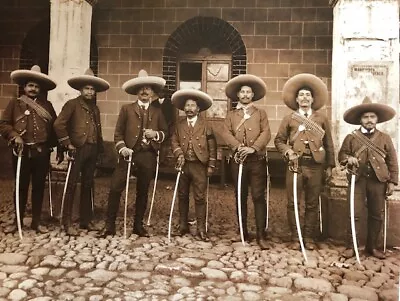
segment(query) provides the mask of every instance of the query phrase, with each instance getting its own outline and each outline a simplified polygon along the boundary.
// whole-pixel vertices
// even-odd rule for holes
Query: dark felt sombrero
[[[244,75],[239,75],[235,77],[228,81],[226,85],[225,92],[226,94],[231,100],[238,101],[237,93],[238,93],[242,86],[247,86],[251,87],[254,94],[253,101],[259,100],[263,98],[266,92],[266,85],[264,81],[260,78],[254,75],[250,74],[242,74]]]
[[[122,85],[122,89],[124,89],[126,93],[134,95],[137,95],[138,90],[142,87],[147,85],[152,87],[153,91],[156,93],[163,89],[165,85],[166,82],[164,78],[155,76],[149,76],[147,72],[144,70],[140,70],[137,77],[127,81]]]
[[[360,125],[361,118],[362,114],[369,112],[373,112],[377,115],[378,119],[378,123],[382,123],[391,119],[395,116],[396,112],[393,108],[387,105],[379,103],[372,103],[369,97],[365,97],[362,103],[351,108],[346,111],[343,116],[344,121],[350,124],[356,125]]]
[[[212,105],[213,101],[211,97],[208,94],[196,89],[182,89],[174,92],[171,98],[171,101],[174,106],[180,110],[184,110],[184,108],[185,104],[188,99],[191,99],[195,101],[199,107],[200,111],[204,111],[208,109]]]
[[[93,86],[96,91],[97,92],[101,92],[105,91],[109,89],[110,85],[107,81],[101,78],[94,76],[93,72],[90,68],[85,71],[84,75],[75,76],[71,78],[67,81],[70,86],[75,89],[78,90],[87,85],[89,85]]]
[[[298,103],[296,102],[297,94],[298,90],[303,87],[307,87],[311,88],[313,96],[313,102],[311,106],[313,110],[317,110],[323,107],[328,98],[328,90],[324,82],[319,78],[312,74],[302,73],[292,77],[287,81],[283,87],[283,99],[285,104],[290,108],[294,110],[298,110]]]
[[[31,69],[32,70],[28,70],[22,69],[11,72],[10,77],[15,83],[19,85],[23,85],[29,81],[30,81],[34,82],[38,84],[42,90],[46,90],[46,91],[54,89],[57,85],[55,81],[54,81],[47,75],[41,72],[41,68],[37,65],[33,65]]]

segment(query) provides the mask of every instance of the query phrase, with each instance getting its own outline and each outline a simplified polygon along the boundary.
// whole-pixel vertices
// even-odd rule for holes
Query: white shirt
[[[361,127],[360,129],[363,134],[369,134],[367,133],[371,134],[374,133],[374,129],[372,129],[369,131],[362,126]]]
[[[307,117],[305,118],[309,118],[312,114],[312,110],[311,108],[307,111],[305,111],[301,109],[299,109],[299,113],[303,116],[305,117],[305,113],[307,113]]]
[[[192,119],[187,118],[188,126],[190,126],[190,122],[194,128],[198,118],[197,114],[195,117],[191,118]]]
[[[146,111],[148,108],[150,103],[149,102],[145,103],[140,100],[138,100],[138,104],[140,107],[145,106]]]

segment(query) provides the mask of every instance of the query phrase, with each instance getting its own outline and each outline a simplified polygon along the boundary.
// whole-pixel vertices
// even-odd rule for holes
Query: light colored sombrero
[[[57,85],[55,81],[54,81],[47,75],[41,72],[41,68],[37,65],[33,65],[31,69],[32,70],[28,70],[22,69],[11,72],[10,77],[15,83],[19,85],[23,85],[29,81],[32,81],[38,84],[42,90],[46,90],[46,91],[54,89]]]
[[[283,87],[283,99],[285,104],[290,108],[294,110],[298,110],[298,103],[296,102],[297,94],[298,90],[303,87],[307,87],[311,88],[313,96],[313,102],[311,106],[313,110],[317,110],[324,106],[325,103],[328,99],[328,90],[324,82],[319,78],[312,74],[302,73],[292,77],[287,81]]]
[[[163,89],[163,86],[164,88],[166,82],[164,78],[155,76],[149,76],[147,72],[144,70],[140,70],[138,74],[138,77],[131,79],[127,81],[122,85],[122,89],[128,94],[137,95],[138,90],[142,87],[147,85],[151,86],[156,93]]]
[[[378,123],[382,123],[391,119],[395,116],[396,112],[393,108],[387,105],[379,103],[372,103],[369,97],[365,97],[362,103],[351,108],[346,111],[343,116],[344,121],[350,124],[356,125],[360,125],[361,117],[363,113],[369,112],[373,112],[377,115],[378,119]]]
[[[109,89],[110,85],[107,81],[101,78],[94,76],[93,70],[89,68],[85,71],[84,75],[75,76],[71,78],[67,81],[70,86],[75,89],[78,90],[87,85],[89,85],[93,86],[96,91],[97,92],[101,92],[105,91]]]
[[[242,74],[244,75],[239,75],[235,77],[228,81],[226,85],[225,92],[226,94],[231,100],[238,101],[238,97],[237,94],[242,86],[247,86],[251,87],[254,94],[253,101],[259,100],[263,98],[266,92],[266,85],[264,81],[260,78],[254,75],[250,74]]]
[[[182,89],[177,91],[173,94],[171,98],[171,102],[174,106],[180,110],[184,110],[184,108],[185,104],[188,99],[191,99],[195,101],[199,107],[200,111],[204,111],[208,109],[212,105],[213,101],[212,97],[210,96],[206,93],[199,90],[193,89]]]

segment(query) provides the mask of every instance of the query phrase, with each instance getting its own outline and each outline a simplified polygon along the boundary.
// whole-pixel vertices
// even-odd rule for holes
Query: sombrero
[[[136,95],[138,91],[142,86],[146,86],[147,85],[151,86],[156,93],[160,91],[165,86],[166,80],[161,77],[153,76],[149,76],[147,72],[144,70],[140,70],[138,74],[138,77],[131,79],[127,81],[122,85],[122,89],[123,89],[129,94]]]
[[[185,104],[188,99],[191,99],[195,101],[199,107],[200,111],[204,111],[211,107],[213,100],[208,94],[196,89],[182,89],[177,91],[172,95],[171,99],[171,103],[177,108],[181,110],[185,110],[184,109]]]
[[[387,105],[379,103],[372,103],[369,97],[365,97],[362,103],[351,108],[346,111],[343,116],[344,121],[350,124],[356,125],[360,124],[362,114],[369,112],[374,112],[378,117],[378,123],[382,123],[391,119],[395,116],[396,112],[393,108]]]
[[[242,86],[247,86],[251,87],[254,94],[253,101],[259,100],[263,98],[266,92],[266,85],[264,81],[260,78],[254,75],[250,74],[242,74],[244,75],[239,75],[233,78],[226,83],[225,93],[231,100],[238,101],[238,97],[237,94]]]
[[[42,90],[46,90],[46,91],[54,89],[57,85],[55,81],[54,81],[47,75],[41,72],[41,68],[37,65],[33,65],[31,69],[32,70],[28,70],[22,69],[11,72],[10,77],[15,83],[19,85],[23,85],[29,81],[32,81],[38,84]]]
[[[75,89],[78,90],[87,85],[89,85],[93,86],[96,91],[97,92],[101,92],[105,91],[109,89],[110,85],[107,81],[101,78],[94,76],[93,70],[89,68],[85,71],[84,75],[75,76],[71,78],[67,81],[70,86]]]
[[[290,108],[294,110],[298,110],[298,103],[296,102],[297,94],[298,90],[303,87],[310,87],[312,90],[313,98],[312,109],[317,110],[323,107],[328,98],[328,90],[324,82],[319,78],[312,74],[302,73],[292,77],[287,81],[283,87],[283,99],[285,104]]]

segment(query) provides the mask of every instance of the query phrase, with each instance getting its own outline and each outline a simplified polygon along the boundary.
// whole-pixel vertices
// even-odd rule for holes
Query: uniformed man
[[[172,104],[177,108],[185,112],[186,117],[177,122],[172,138],[172,148],[174,156],[177,160],[176,169],[182,171],[178,188],[180,220],[180,236],[189,233],[188,221],[189,201],[190,186],[192,186],[195,203],[195,208],[197,224],[197,237],[204,241],[209,241],[206,231],[206,208],[205,195],[207,187],[207,178],[212,175],[215,167],[217,151],[216,140],[212,129],[205,119],[198,114],[208,109],[212,104],[212,98],[207,94],[201,91],[193,89],[185,89],[175,92],[172,96]]]
[[[56,114],[52,105],[41,93],[54,89],[57,85],[51,78],[41,72],[40,67],[36,65],[29,70],[16,70],[11,73],[11,79],[17,84],[23,87],[23,94],[18,98],[11,99],[4,112],[0,122],[0,133],[9,143],[13,148],[13,160],[14,170],[16,174],[18,155],[22,156],[21,162],[19,194],[19,200],[20,220],[23,221],[27,201],[29,184],[32,180],[32,218],[31,229],[41,232],[47,232],[47,229],[40,225],[45,183],[49,168],[50,157],[51,149],[57,145],[57,140],[53,128],[53,123],[56,118]],[[63,160],[62,152],[58,152],[58,158],[59,162]],[[9,231],[13,233],[16,229],[16,221],[15,223]]]
[[[103,79],[94,76],[91,69],[87,69],[84,75],[74,76],[68,80],[68,84],[73,88],[80,91],[80,96],[69,100],[65,104],[55,122],[54,126],[59,141],[69,153],[73,161],[67,187],[64,206],[62,214],[62,224],[65,230],[68,235],[77,235],[78,233],[72,225],[72,213],[76,184],[81,175],[80,208],[80,229],[90,230],[89,223],[92,217],[91,196],[93,185],[93,181],[98,154],[103,152],[103,142],[100,118],[100,111],[96,104],[96,93],[106,91],[109,87],[109,83]]]
[[[243,163],[243,172],[241,182],[241,207],[244,238],[246,241],[250,239],[247,227],[247,204],[248,188],[250,185],[254,206],[257,235],[257,241],[262,250],[269,248],[266,238],[265,228],[266,224],[266,201],[265,197],[266,179],[266,147],[271,138],[271,134],[268,119],[265,110],[256,107],[252,102],[262,99],[266,92],[266,86],[263,80],[253,75],[247,74],[237,76],[229,81],[226,86],[225,93],[232,101],[239,101],[235,109],[229,112],[225,120],[222,136],[228,146],[232,152],[231,168],[234,181],[236,200],[238,197],[238,180],[239,164]]]
[[[137,95],[138,99],[136,102],[122,106],[120,111],[115,130],[114,139],[117,151],[120,157],[119,162],[113,174],[108,199],[108,204],[106,226],[104,230],[99,236],[104,237],[110,235],[115,235],[116,231],[115,225],[121,193],[125,189],[127,168],[130,163],[125,160],[131,156],[137,172],[135,215],[133,229],[133,233],[143,237],[147,237],[148,233],[143,225],[143,218],[146,210],[147,204],[149,185],[155,174],[156,166],[156,154],[160,147],[160,145],[165,139],[168,128],[160,109],[150,105],[150,101],[153,96],[154,91],[158,92],[165,86],[165,79],[155,76],[149,76],[145,70],[141,70],[137,77],[125,82],[122,87],[128,94]]]
[[[385,254],[378,249],[378,239],[381,229],[385,202],[388,196],[392,195],[394,190],[394,186],[398,184],[398,166],[397,153],[395,149],[390,136],[376,128],[376,124],[384,122],[393,118],[396,112],[390,106],[378,103],[373,103],[367,96],[361,104],[353,107],[345,112],[343,118],[347,123],[355,125],[360,125],[360,128],[347,135],[343,143],[339,152],[339,162],[345,165],[357,175],[355,184],[354,205],[356,232],[359,232],[359,219],[362,213],[363,208],[366,204],[368,211],[366,253],[380,259],[385,259]],[[347,245],[348,249],[344,251],[343,255],[347,258],[354,256],[355,252],[352,245],[350,222],[347,233]],[[350,197],[350,188],[348,191],[348,197]]]
[[[315,240],[318,236],[318,210],[319,198],[323,185],[324,180],[331,177],[332,169],[335,165],[334,149],[331,129],[327,116],[318,111],[328,99],[328,93],[326,85],[318,78],[311,74],[299,74],[288,80],[283,87],[283,99],[285,103],[293,112],[283,118],[274,141],[276,148],[288,162],[288,169],[286,173],[286,185],[288,202],[287,207],[288,220],[292,238],[291,249],[300,249],[299,239],[297,235],[294,211],[294,201],[293,186],[294,172],[298,172],[297,193],[299,199],[304,191],[305,207],[305,217],[304,234],[305,248],[311,250],[316,248]]]

